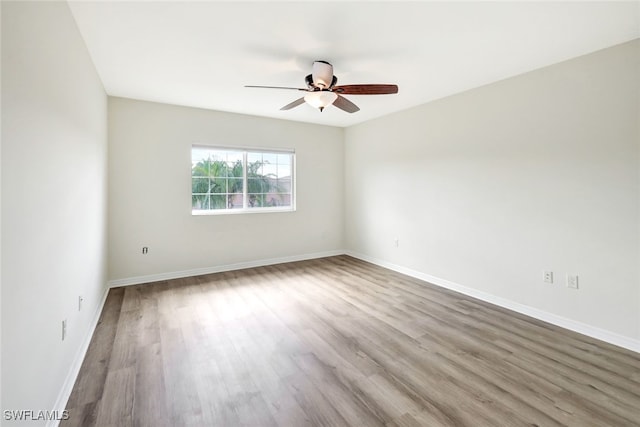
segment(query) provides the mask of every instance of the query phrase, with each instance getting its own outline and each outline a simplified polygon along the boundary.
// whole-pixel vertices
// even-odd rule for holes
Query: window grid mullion
[[[244,151],[243,154],[243,208],[244,210],[248,209],[248,195],[247,166],[247,159],[248,155],[247,151]]]

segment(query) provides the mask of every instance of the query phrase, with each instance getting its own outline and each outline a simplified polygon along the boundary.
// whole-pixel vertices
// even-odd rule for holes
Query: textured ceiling
[[[70,6],[108,95],[337,126],[348,126],[640,37],[640,1],[617,2],[320,2],[168,2],[156,1],[71,2]],[[310,73],[313,60],[325,60],[332,63],[340,84],[393,83],[400,85],[398,95],[349,96],[362,110],[351,115],[331,106],[321,113],[305,104],[289,111],[278,110],[302,94],[294,91],[243,88],[248,84],[304,87],[304,76]]]

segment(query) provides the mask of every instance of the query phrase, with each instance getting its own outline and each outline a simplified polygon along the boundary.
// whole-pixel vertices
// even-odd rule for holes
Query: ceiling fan
[[[341,95],[369,95],[392,94],[398,93],[398,86],[387,84],[361,84],[336,86],[337,82],[337,78],[333,73],[333,66],[329,63],[325,61],[315,61],[312,66],[312,73],[306,76],[305,81],[307,88],[280,87],[272,86],[244,86],[252,88],[286,89],[307,92],[305,96],[294,101],[281,108],[281,110],[288,110],[298,106],[306,102],[312,106],[322,111],[329,105],[333,105],[349,113],[353,113],[360,110],[358,106]]]

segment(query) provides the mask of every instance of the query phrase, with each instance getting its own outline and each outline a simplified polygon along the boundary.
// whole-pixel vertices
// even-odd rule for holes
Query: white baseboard
[[[640,353],[640,341],[580,322],[576,321],[503,298],[465,286],[443,279],[408,268],[371,257],[366,255],[351,251],[345,251],[347,255],[354,257],[388,269],[425,281],[435,285],[461,293],[478,299],[531,317],[617,346]]]
[[[194,276],[258,267],[319,258],[346,254],[344,250],[329,251],[298,255],[285,257],[257,260],[217,266],[163,273],[112,280],[107,283],[110,288],[116,287],[133,285]]]
[[[95,330],[104,307],[109,290],[108,286],[104,292],[102,299],[95,311],[91,324],[81,344],[76,353],[75,357],[56,400],[53,411],[61,414],[65,408],[72,391],[88,349]],[[49,420],[46,425],[48,427],[57,427],[61,420]]]

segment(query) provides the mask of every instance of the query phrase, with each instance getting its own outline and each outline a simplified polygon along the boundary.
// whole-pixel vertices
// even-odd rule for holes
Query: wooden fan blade
[[[340,94],[353,95],[368,95],[389,94],[393,94],[398,93],[398,85],[380,84],[357,84],[355,85],[343,85],[334,87],[333,91]]]
[[[288,110],[298,106],[304,103],[305,102],[304,97],[302,97],[286,105],[279,110]]]
[[[349,113],[354,113],[360,110],[359,107],[347,99],[339,95],[338,95],[337,99],[333,102],[333,105]]]
[[[300,88],[286,87],[266,86],[258,86],[250,85],[246,85],[243,87],[250,88],[259,88],[278,89],[293,90],[304,91],[308,91],[308,89]]]

